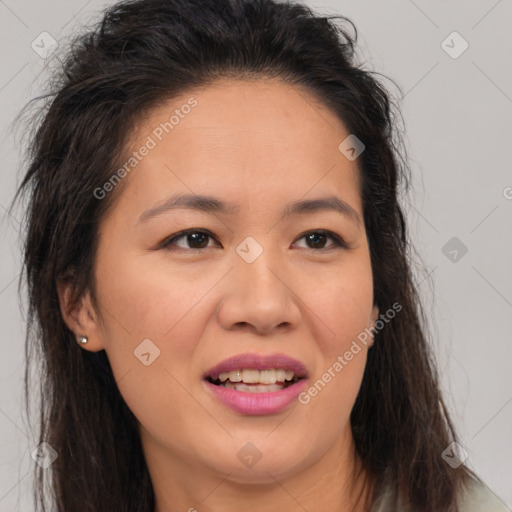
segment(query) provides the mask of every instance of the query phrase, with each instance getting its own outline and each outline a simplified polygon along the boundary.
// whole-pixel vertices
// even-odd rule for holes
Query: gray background
[[[342,14],[352,19],[360,32],[360,55],[367,67],[384,73],[400,85],[405,96],[401,103],[407,134],[407,143],[414,179],[414,192],[405,201],[411,234],[424,263],[416,272],[428,314],[435,326],[435,347],[447,400],[469,457],[467,462],[508,506],[512,507],[512,389],[510,376],[512,317],[512,172],[512,67],[512,4],[510,0],[461,1],[435,0],[307,1],[308,5],[323,13]],[[47,67],[54,57],[42,58],[31,48],[32,41],[40,41],[42,32],[48,32],[62,46],[78,28],[95,20],[105,3],[97,0],[66,1],[0,0],[1,73],[0,78],[1,128],[0,261],[0,512],[28,511],[33,508],[28,496],[31,480],[31,453],[36,445],[22,414],[22,382],[24,363],[24,311],[17,298],[17,280],[20,270],[19,211],[10,217],[6,212],[20,175],[22,147],[14,137],[12,122],[28,99],[40,94]],[[453,31],[457,31],[470,46],[458,57],[464,43]],[[393,87],[394,96],[401,94]]]

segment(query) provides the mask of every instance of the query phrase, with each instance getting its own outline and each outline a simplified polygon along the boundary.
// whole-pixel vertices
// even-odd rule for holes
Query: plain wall
[[[508,1],[373,0],[315,1],[306,3],[321,13],[345,15],[354,21],[359,32],[360,52],[368,67],[393,79],[405,95],[401,103],[415,190],[405,200],[409,226],[418,252],[426,266],[416,271],[429,316],[434,324],[434,344],[446,397],[467,452],[469,464],[507,505],[512,507],[512,387],[511,383],[512,281],[512,69],[509,58],[512,54],[512,3]],[[77,28],[98,18],[98,11],[106,4],[96,0],[63,1],[7,0],[0,2],[0,104],[1,181],[0,196],[0,348],[0,512],[32,511],[30,494],[32,451],[36,446],[22,414],[24,355],[24,311],[18,302],[17,281],[20,269],[19,219],[6,213],[20,176],[20,146],[13,136],[12,123],[27,100],[41,93],[47,62],[30,46],[34,39],[43,53],[40,33],[47,32],[62,45]],[[395,95],[400,93],[388,82],[384,81]],[[459,55],[467,42],[468,48]]]

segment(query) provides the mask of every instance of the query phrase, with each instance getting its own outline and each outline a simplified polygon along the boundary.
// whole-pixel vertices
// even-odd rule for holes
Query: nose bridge
[[[244,301],[254,302],[253,307],[257,306],[262,310],[267,309],[271,312],[276,310],[287,298],[289,291],[278,277],[281,272],[283,265],[276,256],[276,250],[269,247],[259,249],[254,245],[258,242],[248,240],[237,248],[239,259],[235,264],[235,271],[237,280],[240,284],[240,296]],[[242,250],[246,250],[248,247],[250,252],[240,255]],[[244,257],[250,253],[250,258]]]
[[[264,300],[266,303],[282,301],[286,292],[282,280],[278,278],[282,265],[276,264],[275,259],[267,252],[261,255],[253,263],[239,262],[236,271],[236,273],[243,291],[250,296]]]
[[[224,328],[229,329],[236,325],[250,324],[258,331],[267,331],[284,324],[290,325],[298,323],[300,315],[299,307],[287,281],[285,266],[279,257],[278,251],[262,246],[251,237],[247,238],[236,249],[233,263],[234,267],[231,273],[231,283],[223,299],[218,313],[218,317]]]

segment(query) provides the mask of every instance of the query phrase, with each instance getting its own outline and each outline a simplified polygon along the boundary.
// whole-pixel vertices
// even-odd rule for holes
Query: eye
[[[348,248],[347,243],[340,237],[336,234],[330,231],[324,230],[314,230],[301,235],[298,240],[305,239],[309,247],[305,247],[308,249],[319,250],[331,250],[338,247],[344,248]],[[330,239],[334,242],[331,246],[325,247],[325,244],[328,239]]]
[[[208,247],[209,238],[213,238],[213,235],[207,231],[196,229],[188,229],[175,234],[168,238],[161,244],[161,248],[168,249],[175,247],[186,249],[203,249]],[[188,246],[177,245],[177,241],[183,239],[184,239]]]
[[[170,249],[176,247],[183,249],[194,249],[198,250],[208,248],[210,239],[214,239],[213,235],[209,232],[205,230],[195,229],[188,229],[175,234],[168,238],[161,244],[161,248],[166,249]],[[308,246],[306,249],[321,250],[327,251],[338,247],[345,248],[349,248],[344,240],[336,234],[330,231],[324,230],[314,230],[303,234],[297,240],[305,239]],[[324,247],[328,239],[331,239],[333,243],[330,246]],[[179,245],[177,241],[184,240],[187,246]]]

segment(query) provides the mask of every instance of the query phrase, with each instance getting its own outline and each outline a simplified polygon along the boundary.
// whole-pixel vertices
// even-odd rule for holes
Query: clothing
[[[461,512],[511,512],[511,509],[504,504],[485,484],[475,481],[474,480],[472,485],[463,495],[460,507]]]
[[[459,512],[512,512],[512,509],[508,508],[486,485],[476,480],[472,479],[470,484],[466,487],[464,487],[460,497],[459,506]],[[414,512],[413,509],[405,505],[400,499],[396,500],[395,491],[389,486],[379,497],[373,505],[370,512]]]

